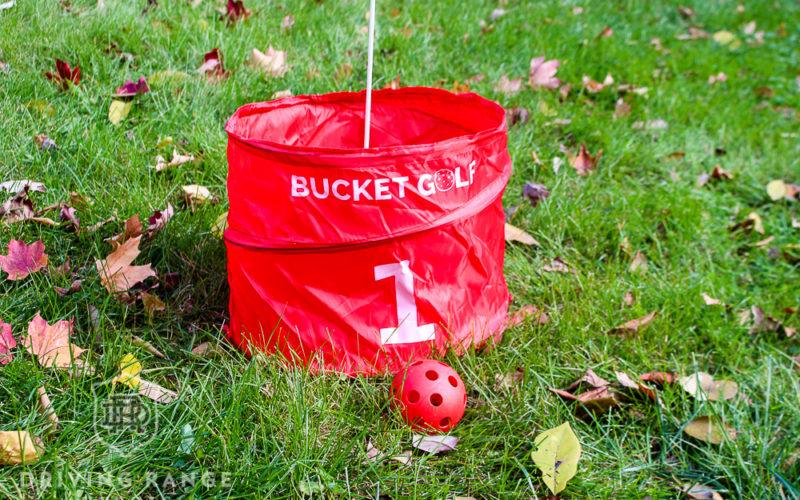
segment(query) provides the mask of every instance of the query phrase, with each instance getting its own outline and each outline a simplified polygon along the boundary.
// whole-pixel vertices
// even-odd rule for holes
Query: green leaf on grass
[[[576,474],[578,461],[581,454],[581,446],[569,423],[565,423],[557,427],[540,433],[535,439],[536,450],[531,453],[531,457],[543,475],[543,480],[553,494],[557,494],[565,488],[568,481]]]
[[[130,111],[132,106],[132,101],[112,100],[109,110],[108,114],[108,118],[112,124],[117,125],[125,118],[126,118]]]

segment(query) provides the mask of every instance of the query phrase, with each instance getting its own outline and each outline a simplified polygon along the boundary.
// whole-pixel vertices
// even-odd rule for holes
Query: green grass
[[[768,250],[798,243],[799,202],[771,202],[763,188],[773,178],[799,183],[800,9],[796,2],[750,1],[740,13],[734,1],[685,2],[696,11],[695,23],[711,33],[727,29],[744,42],[732,51],[711,39],[677,40],[688,24],[668,2],[584,2],[582,14],[573,14],[574,2],[506,2],[507,13],[484,35],[479,25],[499,3],[486,1],[380,1],[375,76],[377,88],[399,75],[403,85],[429,85],[487,75],[471,89],[506,106],[529,108],[532,120],[508,131],[514,170],[504,204],[520,204],[522,184],[535,180],[551,189],[551,197],[534,209],[525,206],[513,221],[543,243],[539,248],[508,247],[505,271],[516,305],[535,304],[551,316],[549,325],[514,327],[494,352],[446,358],[463,376],[470,395],[466,416],[452,433],[460,439],[457,451],[431,457],[415,450],[409,465],[363,460],[368,439],[388,457],[409,449],[411,434],[388,404],[389,378],[348,379],[280,369],[274,359],[247,358],[229,348],[220,359],[197,359],[188,352],[200,342],[220,340],[227,299],[223,242],[209,232],[215,218],[226,210],[226,119],[243,103],[265,100],[283,88],[299,94],[361,89],[365,81],[365,1],[245,1],[255,16],[231,27],[219,19],[216,2],[166,2],[142,15],[145,2],[107,1],[104,10],[87,0],[72,0],[70,13],[55,2],[22,1],[0,14],[0,59],[11,66],[0,78],[0,181],[24,178],[45,182],[49,192],[34,195],[38,208],[67,199],[71,190],[91,197],[95,204],[79,208],[82,226],[94,224],[115,212],[123,219],[174,204],[177,216],[152,240],[145,242],[139,262],[152,262],[159,273],[178,272],[183,279],[175,290],[154,292],[168,304],[166,314],[149,319],[141,306],[126,306],[108,298],[93,265],[110,251],[103,239],[120,231],[119,223],[79,234],[32,224],[0,225],[0,247],[12,239],[43,240],[53,265],[68,259],[84,281],[82,292],[61,298],[52,289],[70,282],[41,272],[19,282],[0,281],[0,318],[11,324],[18,339],[37,310],[48,322],[75,317],[74,343],[91,349],[98,376],[79,378],[44,369],[18,348],[15,361],[0,368],[0,430],[25,429],[44,438],[46,452],[35,466],[0,466],[0,498],[297,497],[307,484],[326,484],[325,496],[348,498],[528,498],[547,494],[530,456],[535,434],[569,420],[584,447],[578,473],[562,495],[571,498],[676,498],[675,484],[698,481],[725,491],[725,498],[798,498],[800,460],[790,461],[800,442],[800,374],[790,357],[800,354],[797,341],[772,334],[751,335],[734,314],[702,305],[703,291],[740,309],[755,305],[799,328],[798,316],[784,316],[783,308],[800,306],[798,263]],[[633,375],[652,370],[704,371],[739,382],[741,395],[727,402],[697,402],[677,386],[661,391],[662,406],[634,398],[612,413],[584,422],[546,387],[566,387],[588,367],[610,380],[618,369]],[[94,384],[115,374],[120,357],[130,351],[144,362],[147,378],[180,392],[179,403],[151,406],[160,426],[111,452],[93,429],[94,405],[112,389]],[[164,86],[136,99],[130,117],[116,128],[106,118],[112,90],[126,81],[169,68],[192,74],[178,90]],[[500,75],[526,76],[530,58],[543,54],[563,62],[557,75],[574,87],[563,104],[555,92],[523,90],[513,96],[492,90]],[[681,429],[694,415],[718,414],[741,432],[736,441],[714,446],[685,437]],[[647,96],[630,96],[631,116],[613,119],[616,91],[586,94],[579,85],[583,74],[599,81],[609,72],[617,82],[648,88]],[[286,51],[293,67],[283,79],[266,79],[244,63],[251,49],[271,45]],[[561,145],[574,149],[585,141],[590,151],[604,150],[599,168],[589,178],[578,177],[567,163],[555,174],[551,167]],[[155,144],[168,135],[202,160],[154,175]],[[79,87],[62,93],[43,76],[57,57],[82,67]],[[194,73],[206,51],[219,46],[231,78],[215,85]],[[181,184],[205,184],[221,202],[190,211],[178,201]],[[49,436],[36,404],[40,384],[49,391],[63,428]],[[629,340],[602,332],[654,310],[660,313],[652,325]],[[765,235],[732,233],[726,229],[737,209],[741,219],[754,210],[764,218]],[[630,258],[618,247],[624,237],[648,258],[648,272],[630,273]],[[524,366],[526,378],[515,390],[494,391],[495,376]],[[735,177],[697,188],[694,180],[717,163]],[[149,340],[172,359],[163,362],[124,339],[130,333]],[[752,19],[765,32],[763,45],[749,45],[741,29]],[[556,255],[573,265],[575,275],[540,271]],[[31,138],[41,132],[58,142],[59,152],[39,152]],[[631,124],[659,118],[670,124],[666,130],[638,131]],[[205,474],[217,482],[180,485],[180,474]],[[181,450],[182,428],[189,423],[196,439],[188,453]],[[102,51],[112,43],[135,57],[130,64]],[[24,106],[35,99],[51,103],[52,117]],[[354,66],[350,77],[337,82],[332,76],[343,62]],[[90,328],[89,306],[99,309],[100,336]],[[297,21],[287,35],[278,28],[286,13]],[[727,73],[728,82],[708,85],[709,74]],[[627,290],[638,299],[631,309],[621,303]],[[774,97],[758,97],[755,87],[772,87]],[[594,39],[606,25],[615,31],[610,38]],[[751,246],[768,235],[776,238],[765,248]],[[566,126],[544,126],[557,118],[572,120]],[[650,46],[656,36],[669,54]],[[674,151],[685,151],[683,159],[666,159]],[[313,64],[320,76],[305,78]],[[530,160],[535,150],[545,166]],[[556,116],[542,114],[544,103]]]

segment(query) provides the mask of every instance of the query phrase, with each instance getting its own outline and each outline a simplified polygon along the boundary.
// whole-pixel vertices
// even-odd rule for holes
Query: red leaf
[[[62,90],[69,90],[69,81],[76,85],[80,82],[80,69],[77,65],[75,69],[71,69],[70,65],[66,62],[56,58],[56,64],[57,74],[53,74],[49,72],[45,73],[46,77],[54,82],[62,88]]]
[[[245,19],[249,17],[252,13],[250,9],[246,9],[244,6],[243,0],[228,0],[227,4],[226,13],[223,17],[227,17],[230,22],[235,22],[241,19]]]
[[[140,77],[136,84],[132,80],[128,80],[123,86],[116,88],[116,94],[112,95],[115,97],[128,97],[146,93],[150,90],[144,77]]]
[[[574,157],[570,157],[570,162],[573,168],[575,168],[579,175],[586,176],[597,167],[598,163],[603,151],[599,150],[595,156],[591,156],[588,152],[584,143],[582,143],[579,154]]]
[[[215,48],[204,55],[204,62],[197,70],[198,73],[204,74],[210,79],[216,82],[226,79],[228,75],[228,72],[224,70],[222,55],[218,48]]]
[[[0,364],[5,364],[9,362],[13,359],[9,351],[17,345],[17,344],[12,334],[11,325],[0,321]]]
[[[0,268],[8,274],[7,279],[12,281],[22,279],[46,266],[48,262],[48,256],[44,252],[44,246],[41,240],[29,245],[20,240],[11,240],[8,245],[8,255],[0,256]]]

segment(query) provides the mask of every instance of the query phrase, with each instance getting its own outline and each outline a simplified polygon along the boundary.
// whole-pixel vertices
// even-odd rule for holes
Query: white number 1
[[[409,267],[409,261],[405,260],[401,262],[376,266],[374,269],[376,281],[391,277],[395,277],[395,289],[397,313],[399,325],[396,327],[380,328],[381,344],[398,344],[422,342],[435,339],[435,324],[417,325],[417,310],[414,293],[413,275]]]

